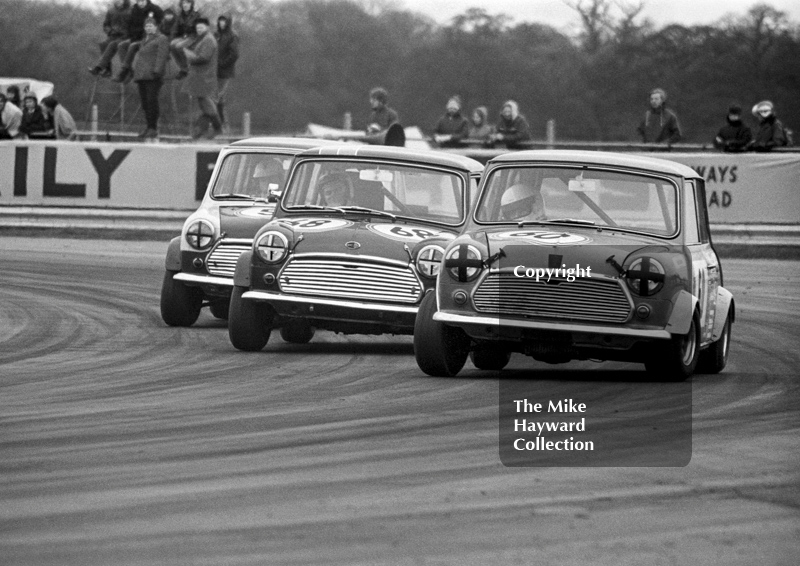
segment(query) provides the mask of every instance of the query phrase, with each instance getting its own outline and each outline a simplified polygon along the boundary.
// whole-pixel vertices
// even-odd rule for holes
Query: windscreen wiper
[[[212,196],[219,198],[227,198],[242,199],[253,200],[256,198],[251,195],[235,193],[224,193],[220,194],[216,194]]]
[[[596,225],[595,221],[581,219],[567,218],[559,218],[555,219],[549,219],[542,222],[547,223],[566,223],[584,225]]]
[[[396,216],[390,213],[384,211],[380,211],[365,207],[355,206],[341,206],[335,207],[337,211],[338,210],[342,211],[343,213],[350,212],[362,213],[366,214],[384,216],[392,219],[393,222],[396,221]]]

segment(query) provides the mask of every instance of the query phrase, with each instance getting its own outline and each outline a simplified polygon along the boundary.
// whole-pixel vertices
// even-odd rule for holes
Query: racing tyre
[[[217,299],[210,302],[209,307],[211,313],[215,318],[225,320],[229,319],[229,307],[230,303],[229,300],[223,299]]]
[[[232,292],[229,309],[229,322],[228,327],[230,341],[235,348],[245,351],[259,351],[266,345],[270,337],[272,316],[270,307],[265,304],[254,301],[243,301],[242,296],[247,289],[246,287],[235,286]]]
[[[199,288],[189,287],[178,281],[174,281],[174,275],[178,272],[166,271],[163,279],[161,292],[160,305],[162,319],[168,326],[186,327],[191,326],[198,319],[203,301],[203,293]]]
[[[470,354],[470,359],[472,363],[477,369],[484,370],[499,371],[506,367],[510,360],[511,356],[511,352],[497,349],[490,346],[481,346],[475,348]]]
[[[459,328],[454,328],[433,320],[433,315],[436,311],[436,300],[435,293],[431,292],[424,297],[416,317],[413,340],[415,357],[420,369],[428,375],[438,377],[454,377],[463,367],[469,354],[470,338]]]
[[[280,332],[281,338],[286,342],[296,344],[306,344],[311,341],[315,333],[315,331],[306,320],[292,320],[282,327],[281,326]]]
[[[713,343],[706,349],[700,353],[697,371],[704,374],[715,374],[720,372],[726,367],[730,346],[732,322],[730,314],[728,314],[722,333],[719,339]]]
[[[671,381],[684,381],[694,373],[698,364],[700,335],[698,318],[696,313],[692,319],[689,331],[686,335],[673,335],[670,340],[654,348],[649,359],[645,363],[646,370],[655,376]]]

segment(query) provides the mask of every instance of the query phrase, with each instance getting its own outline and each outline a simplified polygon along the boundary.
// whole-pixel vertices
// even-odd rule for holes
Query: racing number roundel
[[[326,218],[282,218],[277,222],[281,225],[295,230],[299,230],[304,232],[315,231],[329,231],[344,228],[352,225],[353,223],[347,220]]]
[[[443,232],[435,229],[404,225],[376,224],[367,224],[367,229],[383,237],[399,241],[418,241],[438,235]]]
[[[589,238],[581,235],[559,232],[536,230],[517,230],[491,234],[490,239],[521,239],[528,243],[532,243],[538,245],[576,245],[588,243],[593,241]]]

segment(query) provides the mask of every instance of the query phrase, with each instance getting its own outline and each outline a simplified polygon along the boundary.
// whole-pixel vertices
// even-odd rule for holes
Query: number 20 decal
[[[370,231],[387,238],[400,241],[418,241],[441,234],[443,232],[433,229],[410,226],[406,226],[379,224],[368,224],[367,227]]]

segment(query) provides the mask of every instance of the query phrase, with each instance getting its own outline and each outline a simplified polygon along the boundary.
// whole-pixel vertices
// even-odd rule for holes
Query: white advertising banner
[[[0,205],[31,205],[184,210],[194,210],[204,194],[221,145],[195,145],[39,141],[0,141]],[[705,153],[665,153],[647,154],[653,157],[680,162],[698,171],[705,178],[710,219],[712,223],[800,223],[800,153],[745,154]]]
[[[0,142],[0,205],[31,205],[194,210],[204,193],[220,149],[219,145],[187,145],[38,141],[12,142]]]
[[[653,153],[648,156],[679,162],[693,168],[705,179],[710,222],[715,223],[800,223],[800,153],[710,153]]]

